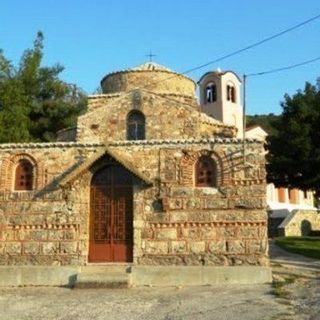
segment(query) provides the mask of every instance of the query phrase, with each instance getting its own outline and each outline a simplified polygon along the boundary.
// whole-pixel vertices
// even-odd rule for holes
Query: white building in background
[[[303,191],[296,188],[275,187],[273,183],[267,185],[267,205],[270,212],[270,216],[274,218],[283,218],[285,217],[294,210],[317,210],[314,204],[314,196],[312,191]],[[268,134],[259,126],[254,126],[246,129],[246,138],[252,138],[263,141],[265,140]]]
[[[284,188],[283,187],[279,188],[275,187],[274,184],[268,184],[267,189],[267,202],[268,208],[271,212],[271,217],[279,218],[284,217],[289,213],[290,213],[294,210],[318,210],[314,205],[314,196],[312,191],[303,191],[298,189]]]
[[[256,125],[251,127],[250,127],[246,129],[246,138],[252,139],[256,139],[260,141],[265,141],[268,135],[266,131],[261,128],[260,126]]]

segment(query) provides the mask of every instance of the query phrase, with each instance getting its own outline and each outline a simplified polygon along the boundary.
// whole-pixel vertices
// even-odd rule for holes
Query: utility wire
[[[280,32],[263,39],[245,47],[237,50],[213,60],[207,62],[201,65],[194,67],[183,72],[158,81],[153,82],[146,86],[147,87],[148,87],[155,84],[166,81],[175,77],[179,75],[184,75],[203,68],[210,65],[221,61],[234,56],[243,52],[251,49],[281,36],[314,21],[320,18],[320,14],[317,14],[317,15],[310,18],[304,21],[284,30]]]
[[[243,77],[243,129],[243,160],[245,164],[246,162],[246,143],[245,139],[246,125],[246,79],[247,77],[262,76],[268,74],[275,73],[279,72],[296,68],[300,66],[306,65],[314,62],[320,60],[320,56],[315,58],[298,63],[291,65],[274,69],[273,69],[266,71],[248,74],[245,74]]]
[[[253,48],[283,35],[303,26],[307,24],[320,18],[320,14],[312,17],[302,22],[280,32],[264,39],[254,43],[248,46],[230,53],[211,61],[185,71],[181,73],[177,73],[172,76],[153,82],[147,85],[141,87],[137,87],[125,93],[125,95],[130,95],[133,91],[146,88],[146,89],[150,86],[156,84],[160,82],[166,81],[172,78],[192,72],[212,64],[223,60],[236,55],[245,51]],[[297,66],[305,64],[310,63],[319,59],[320,57],[303,63],[299,64],[293,66],[285,67],[285,69],[289,69]],[[116,98],[116,100],[121,100],[123,96]],[[275,72],[275,70],[271,70],[267,73]],[[246,76],[252,76],[256,74],[251,74]],[[276,71],[281,71],[280,69]]]
[[[320,18],[320,14],[317,15],[291,27],[273,35],[240,49],[233,52],[225,55],[216,59],[203,64],[185,71],[181,74],[187,74],[207,66],[214,63],[219,62],[225,59],[233,56],[253,48],[258,46],[267,42],[283,35],[301,27],[311,22]]]
[[[316,61],[320,60],[320,55],[319,57],[295,64],[279,68],[261,72],[253,73],[244,75],[247,77],[259,76],[273,73],[280,72],[286,70],[294,69],[294,68],[312,63]]]
[[[305,61],[295,64],[283,67],[270,70],[261,72],[246,74],[244,76],[244,90],[246,86],[245,78],[249,77],[260,76],[264,75],[283,71],[293,69],[297,67],[309,64],[320,60],[320,56],[315,58]],[[134,91],[140,89],[144,89],[140,87],[141,88],[135,88],[114,99],[113,102],[120,100],[124,97],[122,96],[127,96],[131,94]],[[178,101],[174,99],[167,96],[166,97],[162,97],[169,101],[177,102]],[[192,104],[187,102],[183,102],[184,105],[188,105],[190,107],[194,108],[194,104],[193,106]],[[245,109],[245,102],[244,100],[243,106]],[[245,128],[245,123],[244,126]]]

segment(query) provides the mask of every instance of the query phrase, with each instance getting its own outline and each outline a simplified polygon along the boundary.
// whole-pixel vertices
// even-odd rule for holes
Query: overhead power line
[[[264,75],[283,71],[293,69],[297,67],[309,64],[320,60],[320,56],[315,58],[298,63],[291,65],[274,69],[266,71],[254,73],[246,74],[244,74],[244,83],[243,81],[244,87],[243,85],[244,91],[244,95],[243,108],[244,108],[243,112],[245,115],[246,103],[245,99],[246,93],[246,79],[247,77],[260,76]],[[129,95],[130,94],[134,91],[138,89],[142,89],[141,87],[139,88],[135,88],[125,93],[125,95]],[[176,100],[169,97],[164,97],[168,100],[176,102]],[[192,106],[192,105],[186,102],[183,103],[190,106]],[[117,98],[117,99],[121,100],[122,96]],[[244,121],[243,127],[245,128],[245,123]]]
[[[182,74],[187,74],[207,66],[214,63],[219,62],[223,60],[231,57],[248,50],[258,46],[262,44],[272,40],[283,35],[301,27],[316,20],[320,18],[320,14],[317,14],[317,15],[310,18],[289,28],[282,31],[266,38],[256,42],[243,48],[222,56],[216,59],[203,64],[185,71],[181,73],[178,73],[158,81],[153,82],[148,85],[137,87],[133,89],[128,91],[126,94],[127,95],[131,93],[135,90],[140,89],[147,88],[152,85],[156,84],[160,82],[166,81],[170,79],[178,76]],[[313,61],[318,60],[318,58],[317,58],[302,64],[304,64],[309,63]],[[272,69],[269,73],[273,71]],[[294,66],[289,66],[292,67]],[[290,67],[285,67],[288,68]]]
[[[258,76],[274,73],[283,71],[293,69],[297,67],[309,64],[314,62],[320,60],[320,56],[306,61],[305,61],[295,64],[270,70],[261,72],[253,73],[244,75],[247,77]]]
[[[234,56],[241,53],[263,44],[281,36],[301,27],[314,21],[320,18],[320,14],[317,14],[317,15],[284,30],[275,34],[258,41],[245,47],[224,55],[220,57],[200,65],[187,70],[181,73],[178,73],[184,75],[203,68],[210,65],[221,61]],[[176,75],[170,76],[161,80],[153,82],[146,86],[146,87],[169,80],[179,75],[177,73]]]
[[[245,164],[246,154],[246,143],[245,139],[246,127],[246,88],[247,84],[246,79],[248,77],[258,76],[262,76],[268,74],[275,73],[287,70],[289,70],[318,61],[320,60],[320,56],[315,58],[298,63],[287,66],[269,70],[267,71],[260,72],[248,74],[243,75],[243,156],[244,162]]]
[[[315,16],[295,25],[291,27],[280,32],[263,39],[245,47],[237,50],[228,54],[222,56],[216,59],[207,62],[203,64],[190,69],[182,73],[183,74],[187,74],[207,66],[221,61],[253,48],[272,40],[292,31],[301,27],[311,22],[320,18],[320,14],[319,14]]]

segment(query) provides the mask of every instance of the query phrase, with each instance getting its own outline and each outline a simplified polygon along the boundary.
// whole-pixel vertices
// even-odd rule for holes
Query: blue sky
[[[106,73],[135,66],[147,60],[146,54],[151,50],[157,55],[154,60],[176,71],[181,72],[202,64],[276,33],[320,13],[320,0],[295,1],[291,0],[271,0],[267,1],[247,0],[231,0],[227,1],[205,0],[133,0],[85,0],[0,0],[0,46],[4,51],[7,58],[17,63],[23,50],[31,46],[38,30],[43,31],[45,38],[45,55],[44,64],[50,65],[58,62],[66,66],[62,76],[65,81],[77,84],[88,93],[92,93],[99,85],[100,80]],[[280,67],[311,59],[320,55],[320,19],[272,41],[244,53],[189,74],[194,80],[198,80],[205,72],[219,68],[233,70],[241,76],[245,73],[257,72]],[[298,89],[304,87],[305,81],[315,82],[320,75],[320,61],[286,72],[248,79],[248,114],[281,113],[280,103],[285,93],[293,94]]]

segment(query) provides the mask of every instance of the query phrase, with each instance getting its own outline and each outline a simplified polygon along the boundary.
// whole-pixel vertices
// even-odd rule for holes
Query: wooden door
[[[130,173],[121,166],[113,165],[104,168],[100,170],[93,176],[91,184],[91,202],[90,225],[89,254],[89,262],[131,262],[133,249],[133,207],[132,178]]]

